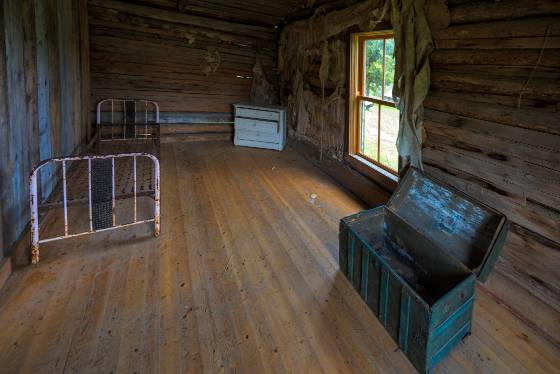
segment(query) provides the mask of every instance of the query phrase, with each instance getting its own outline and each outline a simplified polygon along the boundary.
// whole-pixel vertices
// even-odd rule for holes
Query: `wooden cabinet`
[[[284,148],[286,141],[286,115],[284,107],[258,105],[247,103],[234,104],[235,112],[235,127],[234,144],[240,146],[245,146],[278,150],[280,151]]]
[[[340,268],[415,367],[422,373],[428,372],[466,336],[470,333],[475,294],[476,278],[485,281],[504,244],[508,229],[507,219],[500,213],[471,199],[465,195],[432,179],[415,169],[411,169],[402,180],[387,205],[370,210],[342,219],[340,225],[340,245],[339,254]]]

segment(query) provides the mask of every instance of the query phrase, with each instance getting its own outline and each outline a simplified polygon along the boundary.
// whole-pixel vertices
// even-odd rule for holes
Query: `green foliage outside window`
[[[363,70],[361,72],[364,85],[364,92],[365,96],[379,100],[375,102],[362,100],[360,104],[360,152],[372,160],[394,171],[398,170],[398,152],[396,147],[399,125],[399,110],[394,107],[392,94],[395,71],[394,38],[373,38],[364,40]]]
[[[366,41],[365,46],[365,91],[367,96],[374,97],[384,100],[392,100],[392,89],[393,85],[395,68],[394,49],[394,39],[375,39]],[[383,72],[383,50],[385,47],[385,72]],[[385,78],[384,98],[382,96],[383,74]]]

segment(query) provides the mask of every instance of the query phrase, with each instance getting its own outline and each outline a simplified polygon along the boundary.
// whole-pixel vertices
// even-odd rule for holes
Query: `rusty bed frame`
[[[101,153],[117,153],[120,147],[124,147],[129,151],[146,151],[146,148],[150,148],[156,153],[159,147],[160,131],[160,113],[159,104],[155,101],[143,99],[125,99],[110,98],[101,100],[96,106],[96,113],[97,151]]]
[[[36,264],[40,260],[39,246],[44,243],[147,223],[154,223],[154,236],[160,236],[160,166],[158,157],[159,149],[159,105],[156,101],[132,99],[103,99],[97,105],[96,127],[97,133],[95,153],[90,155],[51,158],[43,161],[33,169],[29,183],[31,219],[31,263]],[[41,238],[40,220],[52,209],[62,207],[64,216],[64,235]],[[68,207],[74,205],[88,205],[89,225],[88,229],[80,232],[69,233]],[[117,200],[133,199],[133,221],[123,223],[117,222],[115,211]],[[138,198],[146,196],[154,200],[153,216],[138,219]],[[99,213],[94,194],[100,188],[105,190],[105,201],[101,204],[103,212]],[[51,177],[58,177],[50,186],[41,179],[41,172]],[[99,165],[104,172],[97,172]],[[102,224],[98,223],[101,218]]]

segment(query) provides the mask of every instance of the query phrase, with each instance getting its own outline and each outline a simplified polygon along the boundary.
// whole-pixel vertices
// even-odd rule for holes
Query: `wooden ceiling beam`
[[[342,9],[355,4],[365,1],[366,0],[317,0],[312,7],[300,9],[296,11],[289,13],[284,17],[283,26],[297,21],[306,19],[311,18],[321,7],[323,11],[328,12]]]
[[[274,29],[270,27],[238,24],[228,21],[189,14],[157,8],[151,6],[139,5],[133,3],[113,0],[90,0],[90,5],[115,11],[126,14],[160,20],[167,22],[194,26],[242,35],[247,35],[254,38],[267,40],[275,38],[276,33]]]

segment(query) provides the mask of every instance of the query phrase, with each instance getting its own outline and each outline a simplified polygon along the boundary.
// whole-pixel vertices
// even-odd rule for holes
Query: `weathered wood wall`
[[[39,161],[54,156],[71,154],[79,145],[85,143],[89,135],[87,123],[89,65],[87,37],[85,44],[81,40],[87,33],[87,3],[82,0],[47,0],[43,1],[23,0],[3,0],[1,4],[0,23],[0,182],[1,219],[3,235],[0,253],[5,254],[23,233],[29,221],[28,179],[32,169]]]
[[[132,97],[153,99],[160,103],[163,123],[176,124],[211,123],[232,121],[232,103],[249,100],[256,56],[260,57],[270,80],[275,78],[277,33],[273,26],[259,26],[237,23],[179,12],[175,0],[175,9],[166,1],[145,1],[138,3],[122,1],[89,0],[89,10],[92,82],[92,104],[106,97]],[[193,133],[193,128],[186,129],[176,126],[163,126],[163,133]],[[207,132],[213,129],[200,129]]]
[[[283,105],[287,106],[288,131],[291,145],[315,162],[321,168],[365,201],[372,205],[377,205],[386,201],[389,196],[388,192],[350,167],[344,160],[348,103],[347,99],[348,83],[349,45],[351,32],[372,31],[382,17],[387,28],[388,14],[383,17],[384,0],[369,0],[326,14],[318,13],[312,18],[291,23],[282,30],[279,57],[281,73],[281,96]]]
[[[6,142],[2,140],[8,138],[8,120],[7,101],[4,97],[7,89],[6,64],[5,41],[4,4],[2,3],[0,7],[0,162],[8,161],[8,148]],[[3,164],[0,164],[0,261],[1,261],[5,251],[4,234],[4,227],[3,223],[4,209],[4,191],[8,186],[7,181],[8,176],[6,168],[1,166]]]
[[[303,2],[300,0],[286,0],[270,2],[263,2],[263,0],[245,0],[241,1],[221,0],[131,0],[136,4],[153,6],[162,9],[195,15],[230,21],[237,23],[273,27],[283,22],[286,16],[301,10],[305,10],[311,7],[334,2],[331,0],[318,0],[311,2]]]
[[[431,58],[432,70],[431,92],[425,103],[425,123],[428,139],[423,152],[424,165],[428,171],[460,189],[505,213],[514,222],[505,249],[486,287],[488,291],[503,301],[520,317],[560,344],[560,59],[560,2],[552,0],[529,1],[511,0],[501,2],[449,0],[451,27],[433,32],[436,49]]]
[[[382,17],[384,0],[369,0],[341,10],[328,13],[324,16],[320,13],[310,19],[294,22],[285,27],[282,33],[280,47],[280,65],[282,73],[282,93],[284,103],[288,108],[288,123],[292,137],[313,144],[323,155],[342,160],[344,151],[345,120],[347,115],[348,67],[348,53],[351,32],[371,31],[377,21]],[[388,12],[383,19],[388,22],[389,16]]]

